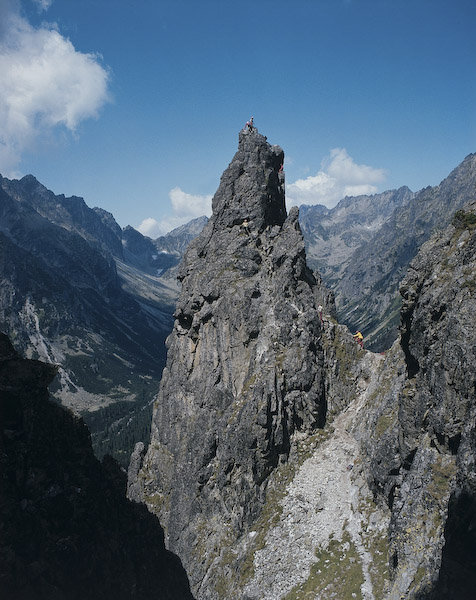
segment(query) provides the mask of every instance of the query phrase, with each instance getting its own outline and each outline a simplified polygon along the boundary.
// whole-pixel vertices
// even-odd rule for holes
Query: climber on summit
[[[252,115],[249,121],[247,121],[245,128],[246,126],[247,131],[251,132],[254,128],[254,122],[253,124],[254,118]]]
[[[357,331],[353,336],[362,349],[364,348],[363,339],[364,339],[362,333],[359,331]]]

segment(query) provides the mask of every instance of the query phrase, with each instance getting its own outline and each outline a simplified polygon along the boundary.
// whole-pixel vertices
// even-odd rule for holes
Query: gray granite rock
[[[238,151],[224,174],[213,202],[213,217],[189,247],[179,271],[183,288],[175,312],[174,330],[168,341],[168,360],[154,410],[151,443],[144,457],[142,446],[136,446],[129,473],[129,497],[144,502],[163,522],[168,544],[183,560],[198,600],[275,600],[312,594],[317,598],[361,598],[365,600],[468,600],[476,587],[476,478],[475,327],[476,217],[474,205],[458,212],[449,228],[426,243],[413,261],[401,288],[403,304],[399,339],[384,356],[361,350],[346,327],[336,322],[334,299],[306,264],[297,210],[284,211],[283,152],[254,130],[240,133]]]
[[[169,546],[180,555],[189,573],[195,592],[201,598],[218,598],[219,581],[213,575],[214,562],[223,561],[223,553],[257,516],[265,499],[267,478],[276,466],[287,459],[293,434],[298,431],[311,432],[324,424],[326,406],[320,319],[317,311],[318,301],[324,297],[311,270],[306,265],[304,247],[296,208],[286,215],[284,199],[284,177],[280,171],[284,156],[280,147],[269,145],[264,137],[255,130],[240,133],[238,150],[222,177],[213,201],[213,217],[188,249],[180,270],[182,290],[176,309],[174,330],[168,341],[168,358],[154,412],[151,443],[130,495],[143,499],[164,525]]]

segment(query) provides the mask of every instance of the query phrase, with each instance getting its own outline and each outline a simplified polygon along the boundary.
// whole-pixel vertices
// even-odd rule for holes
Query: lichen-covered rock
[[[182,291],[176,309],[174,330],[168,341],[168,359],[154,411],[151,442],[140,472],[129,493],[144,500],[151,511],[161,516],[170,548],[180,554],[199,598],[219,598],[219,579],[214,573],[226,550],[259,515],[266,495],[267,478],[276,466],[287,459],[295,431],[311,432],[325,423],[326,406],[321,328],[317,307],[325,297],[307,263],[296,208],[287,217],[284,200],[283,150],[270,144],[256,130],[240,133],[237,153],[223,175],[213,202],[213,217],[187,250],[180,272]]]

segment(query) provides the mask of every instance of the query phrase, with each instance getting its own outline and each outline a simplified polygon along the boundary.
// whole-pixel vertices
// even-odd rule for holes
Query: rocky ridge
[[[401,335],[384,357],[356,349],[344,327],[337,325],[329,315],[324,316],[322,339],[327,384],[339,381],[340,389],[327,387],[328,406],[335,405],[322,432],[296,438],[287,463],[278,465],[268,481],[267,496],[261,513],[245,540],[228,557],[240,571],[234,580],[230,568],[223,598],[241,597],[247,600],[262,598],[289,600],[302,598],[384,600],[470,600],[474,595],[476,555],[475,430],[474,326],[471,317],[475,307],[476,205],[457,212],[450,227],[427,243],[415,259],[402,286],[403,301]]]
[[[259,529],[255,528],[256,541],[244,582],[245,598],[299,599],[304,598],[386,600],[469,600],[474,597],[476,556],[475,425],[474,325],[471,316],[475,310],[476,204],[457,212],[450,227],[427,242],[412,263],[401,289],[403,297],[400,336],[385,356],[350,351],[343,328],[325,316],[323,333],[324,365],[334,364],[334,374],[342,379],[338,397],[342,397],[347,383],[347,400],[342,410],[330,416],[321,438],[302,439],[300,451],[291,454],[286,473],[279,466],[274,474]]]
[[[413,262],[402,285],[401,339],[399,346],[399,363],[404,365],[406,377],[391,381],[394,366],[386,364],[386,377],[391,383],[380,391],[380,403],[371,421],[377,434],[365,444],[369,458],[370,484],[377,494],[385,498],[392,511],[389,535],[393,585],[390,600],[402,597],[464,599],[473,597],[475,584],[476,542],[474,527],[476,516],[476,402],[475,347],[476,331],[473,317],[476,307],[474,274],[476,267],[476,207],[474,203],[455,213],[451,226],[428,241]]]
[[[420,191],[401,208],[396,208],[390,217],[368,241],[358,247],[341,273],[339,282],[331,287],[335,293],[341,321],[364,332],[372,348],[379,351],[389,348],[397,336],[401,303],[398,290],[410,263],[425,241],[429,239],[435,230],[444,230],[449,224],[455,211],[474,200],[474,191],[476,184],[476,154],[469,154],[438,186],[426,188]]]
[[[334,208],[329,209],[322,205],[310,206],[301,206],[299,219],[306,245],[306,253],[308,264],[322,275],[328,287],[339,290],[343,272],[352,260],[353,253],[363,245],[368,243],[381,228],[391,217],[395,211],[402,209],[415,195],[408,187],[404,186],[396,190],[390,190],[377,194],[343,198]]]
[[[165,338],[172,326],[172,307],[177,289],[127,263],[121,239],[122,231],[109,212],[88,208],[82,198],[57,196],[43,186],[31,175],[16,181],[0,177],[0,328],[10,336],[16,348],[27,356],[60,365],[59,376],[52,384],[51,390],[57,400],[85,417],[93,434],[94,446],[99,456],[111,451],[126,466],[135,441],[147,435],[150,425],[151,406],[165,360]]]

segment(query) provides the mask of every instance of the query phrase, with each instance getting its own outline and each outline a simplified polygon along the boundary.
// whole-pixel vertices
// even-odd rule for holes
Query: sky
[[[332,208],[344,195],[370,194],[407,185],[414,191],[438,183],[469,154],[476,151],[476,1],[470,0],[265,0],[0,0],[0,174],[14,179],[30,173],[56,194],[83,196],[87,204],[110,211],[121,226],[131,225],[154,238],[197,216],[211,213],[211,200],[221,176],[237,149],[238,133],[252,114],[258,130],[285,151],[287,205],[322,204]]]

